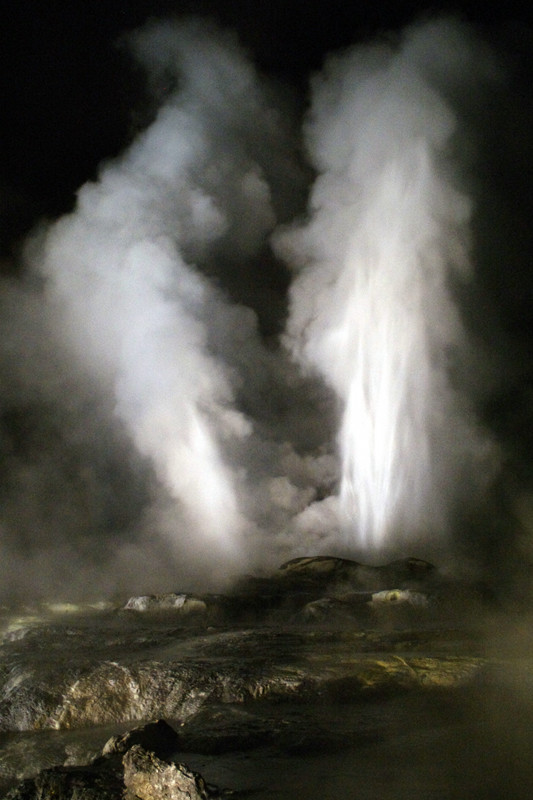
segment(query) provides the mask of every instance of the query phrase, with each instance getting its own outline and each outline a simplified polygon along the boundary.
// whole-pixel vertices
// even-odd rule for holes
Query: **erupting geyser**
[[[470,200],[458,186],[457,147],[453,147],[458,124],[450,99],[458,86],[487,74],[487,64],[460,28],[447,21],[408,29],[398,49],[383,45],[358,48],[328,61],[323,73],[315,79],[306,135],[310,157],[319,174],[311,195],[309,221],[278,236],[278,251],[302,269],[291,291],[291,312],[287,330],[287,343],[301,363],[322,375],[338,396],[341,408],[339,447],[341,461],[340,516],[348,540],[367,550],[380,550],[392,539],[447,530],[467,470],[483,451],[485,440],[472,421],[465,398],[459,396],[449,376],[464,345],[464,330],[450,290],[450,281],[470,278],[469,247]]]
[[[144,67],[159,106],[123,154],[101,166],[97,180],[82,185],[73,212],[35,232],[26,247],[24,281],[5,279],[0,287],[2,398],[0,437],[5,463],[0,595],[21,584],[50,597],[62,583],[83,594],[217,587],[237,573],[313,553],[335,552],[377,560],[401,551],[434,558],[431,548],[410,546],[459,529],[460,515],[481,502],[496,450],[476,420],[471,389],[481,392],[460,297],[473,275],[477,250],[471,232],[476,209],[470,176],[477,175],[475,131],[483,101],[498,75],[492,59],[467,27],[448,19],[411,26],[396,40],[361,46],[330,57],[314,81],[303,135],[316,180],[310,188],[308,217],[298,222],[310,173],[298,159],[299,135],[285,95],[255,71],[233,36],[203,19],[152,22],[125,38]],[[275,253],[296,268],[285,318],[286,276],[267,250],[272,241]],[[285,320],[284,348],[272,336]],[[468,302],[474,306],[475,284],[469,284]],[[338,419],[332,419],[332,398],[338,402]],[[306,380],[301,366],[321,380]]]
[[[252,425],[235,406],[235,385],[240,379],[232,362],[246,347],[235,345],[234,340],[256,341],[255,316],[251,310],[236,305],[197,268],[221,259],[245,260],[262,247],[275,222],[268,181],[257,154],[267,152],[276,171],[280,134],[256,74],[231,37],[196,19],[179,25],[155,23],[130,36],[130,43],[156,83],[166,80],[171,86],[155,119],[122,157],[102,167],[98,181],[81,187],[75,211],[51,226],[32,250],[36,271],[45,277],[46,300],[61,344],[65,344],[102,392],[113,395],[115,415],[124,425],[138,451],[151,461],[159,481],[175,501],[172,536],[177,542],[188,542],[187,555],[202,551],[207,543],[213,571],[241,567],[242,534],[247,524],[238,504],[237,474],[223,454],[226,443],[248,436]]]

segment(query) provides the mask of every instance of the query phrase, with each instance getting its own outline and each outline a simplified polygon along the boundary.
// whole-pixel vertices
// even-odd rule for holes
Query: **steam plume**
[[[296,222],[305,188],[287,107],[249,63],[233,36],[195,20],[181,23],[154,23],[125,38],[145,68],[159,107],[154,119],[119,159],[103,165],[97,181],[81,187],[74,212],[36,232],[27,245],[24,281],[5,280],[0,291],[0,369],[3,379],[0,430],[3,464],[1,591],[4,596],[29,585],[35,594],[54,594],[62,583],[69,594],[202,588],[248,567],[273,565],[293,556],[340,551],[367,558],[448,532],[458,516],[481,502],[498,454],[477,421],[469,388],[476,386],[476,364],[455,291],[475,278],[470,231],[475,210],[467,177],[473,143],[462,116],[497,75],[489,56],[464,26],[445,20],[408,28],[399,41],[359,47],[330,58],[312,84],[312,102],[303,133],[315,175],[306,222]],[[282,346],[262,334],[281,328],[287,278],[268,244],[296,270]],[[273,266],[280,284],[269,287]]]
[[[383,44],[360,47],[328,60],[324,72],[313,81],[312,105],[305,132],[310,157],[319,175],[312,190],[308,221],[277,236],[277,249],[300,270],[291,290],[291,307],[286,340],[298,361],[322,375],[339,399],[341,419],[338,443],[342,464],[339,511],[346,539],[367,550],[380,550],[393,539],[449,530],[456,504],[476,488],[466,475],[488,474],[479,468],[490,449],[487,438],[479,431],[466,401],[456,390],[451,377],[466,346],[464,330],[451,289],[452,282],[470,280],[469,231],[472,203],[457,179],[458,153],[453,141],[459,124],[451,101],[459,86],[465,91],[487,79],[494,69],[460,26],[444,21],[408,28],[398,46]]]
[[[250,422],[235,406],[235,391],[242,379],[235,364],[255,347],[259,350],[255,316],[251,310],[230,304],[227,297],[197,269],[196,263],[207,269],[212,261],[244,261],[262,248],[277,219],[270,184],[278,188],[276,212],[283,214],[283,183],[291,169],[281,170],[284,151],[282,128],[254,71],[230,36],[195,20],[181,25],[155,24],[132,36],[130,43],[156,83],[166,81],[170,88],[155,120],[120,159],[103,167],[97,183],[88,183],[79,190],[76,211],[55,223],[29,251],[34,270],[45,278],[46,302],[58,336],[103,392],[114,396],[114,414],[124,425],[139,453],[151,460],[158,479],[174,499],[173,536],[188,539],[191,552],[207,548],[214,570],[241,569],[242,536],[247,524],[238,506],[238,473],[229,465],[225,449],[252,431]]]

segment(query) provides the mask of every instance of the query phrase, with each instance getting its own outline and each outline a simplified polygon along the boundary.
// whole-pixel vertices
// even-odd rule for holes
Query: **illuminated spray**
[[[442,89],[459,81],[470,57],[470,44],[452,23],[435,23],[408,31],[398,50],[383,45],[359,48],[328,61],[322,74],[315,79],[306,138],[311,160],[319,174],[310,196],[309,221],[279,235],[277,250],[301,270],[293,283],[286,342],[300,363],[322,375],[340,400],[339,448],[341,467],[339,515],[346,542],[367,550],[380,550],[395,540],[447,529],[455,500],[461,493],[465,464],[476,459],[485,447],[464,400],[452,388],[450,377],[455,355],[464,346],[464,332],[450,289],[450,277],[463,280],[470,278],[468,229],[472,211],[468,197],[456,185],[452,143],[457,123]]]
[[[233,338],[255,340],[255,315],[248,309],[230,305],[226,296],[196,268],[195,261],[204,262],[229,249],[246,257],[260,248],[275,222],[268,184],[254,155],[264,137],[276,148],[273,116],[254,71],[232,38],[194,19],[182,25],[153,24],[131,37],[132,47],[156,79],[160,72],[177,76],[178,89],[169,94],[151,125],[141,133],[122,157],[102,167],[98,181],[81,187],[75,211],[49,228],[36,252],[36,268],[46,279],[46,299],[58,335],[101,389],[113,396],[115,416],[123,423],[138,451],[152,462],[157,478],[176,502],[171,536],[187,543],[187,556],[207,550],[215,570],[239,569],[245,520],[238,507],[238,476],[225,457],[225,443],[248,436],[252,426],[235,405],[235,369],[230,362]]]

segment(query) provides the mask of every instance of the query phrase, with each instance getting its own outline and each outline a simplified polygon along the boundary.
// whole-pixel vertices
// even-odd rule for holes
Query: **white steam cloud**
[[[214,357],[212,340],[229,339],[230,348],[255,336],[255,318],[248,309],[228,308],[226,298],[193,266],[197,259],[205,261],[213,251],[235,250],[241,259],[258,250],[276,222],[264,170],[253,155],[260,139],[277,144],[273,117],[254,72],[233,43],[216,31],[191,23],[180,27],[154,25],[133,38],[133,47],[155,75],[162,69],[169,80],[178,79],[178,88],[170,93],[155,120],[121,159],[102,168],[98,182],[86,184],[79,192],[76,210],[49,229],[35,256],[35,268],[46,278],[46,298],[60,332],[81,364],[115,397],[115,415],[124,423],[138,451],[152,460],[157,476],[181,507],[181,527],[195,531],[196,548],[206,547],[214,563],[239,564],[245,522],[237,505],[237,475],[225,461],[224,442],[249,435],[252,425],[234,406],[235,375],[223,356]]]
[[[35,594],[141,591],[213,587],[228,575],[309,553],[375,554],[447,532],[459,510],[474,507],[493,472],[494,447],[476,423],[468,396],[459,390],[472,360],[451,284],[472,279],[470,244],[472,203],[458,177],[463,168],[460,112],[494,71],[484,51],[456,23],[435,22],[409,28],[398,45],[364,46],[331,58],[313,82],[311,106],[303,133],[315,173],[306,222],[292,221],[303,209],[304,184],[288,110],[248,61],[233,36],[195,20],[178,23],[154,23],[128,37],[129,46],[144,65],[161,104],[155,118],[120,158],[102,166],[98,180],[81,187],[74,212],[35,234],[27,245],[25,282],[3,286],[0,368],[6,380],[2,397],[2,447],[10,477],[1,516],[4,595],[30,583]],[[256,311],[269,315],[268,301],[285,286],[269,287],[264,273],[275,263],[268,244],[298,272],[291,288],[283,345],[261,336]],[[283,297],[271,315],[280,328]]]
[[[378,45],[360,47],[328,61],[323,73],[315,79],[306,136],[310,157],[319,174],[311,195],[308,221],[278,236],[277,249],[301,270],[292,287],[287,342],[298,360],[324,377],[341,401],[341,420],[338,441],[342,464],[339,513],[345,537],[365,550],[382,550],[394,540],[448,531],[457,506],[488,473],[483,461],[491,455],[488,440],[476,427],[466,402],[452,384],[451,373],[466,340],[450,282],[472,278],[469,250],[470,199],[456,183],[460,159],[453,141],[459,122],[448,97],[468,80],[471,85],[488,77],[492,70],[480,48],[475,48],[462,29],[448,22],[437,22],[406,30],[399,46]]]

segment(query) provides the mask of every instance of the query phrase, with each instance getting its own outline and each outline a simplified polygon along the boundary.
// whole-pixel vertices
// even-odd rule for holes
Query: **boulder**
[[[207,610],[206,602],[200,598],[192,595],[180,593],[166,593],[159,595],[146,595],[131,597],[124,606],[124,610],[143,612],[174,611],[186,616],[190,615],[205,614]]]
[[[436,576],[435,566],[423,560],[411,557],[395,561],[385,565],[376,566],[364,564],[348,559],[329,556],[315,556],[295,558],[281,565],[278,571],[278,578],[286,587],[329,587],[331,593],[335,593],[335,589],[343,591],[348,587],[353,591],[363,591],[374,592],[396,587],[403,589],[415,589],[431,585]]]
[[[430,605],[427,595],[420,592],[403,589],[388,589],[375,592],[351,592],[333,596],[323,597],[305,604],[295,619],[309,623],[332,624],[343,623],[368,623],[370,611],[382,615],[389,615],[400,610],[404,612],[425,612]]]
[[[362,604],[368,602],[366,593],[360,605],[352,605],[340,598],[329,597],[325,597],[314,600],[306,604],[298,615],[296,620],[301,620],[307,623],[331,624],[353,622],[356,620]]]
[[[429,603],[428,597],[423,593],[406,589],[390,589],[372,593],[369,603],[373,608],[385,608],[393,606],[400,606],[424,609],[428,607]]]
[[[134,728],[124,734],[112,736],[106,743],[102,751],[102,755],[106,756],[126,753],[133,745],[139,745],[155,754],[161,758],[167,757],[178,750],[180,743],[180,738],[176,732],[166,721],[160,719],[154,722]]]
[[[201,775],[189,769],[184,764],[172,764],[161,760],[152,752],[145,750],[142,746],[137,744],[130,748],[123,757],[125,793],[125,800],[211,800],[222,797],[223,793],[213,787],[209,787]]]

